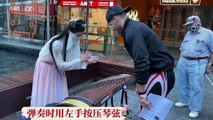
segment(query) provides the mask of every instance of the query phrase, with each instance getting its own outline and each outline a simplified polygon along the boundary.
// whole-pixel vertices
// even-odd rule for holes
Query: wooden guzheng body
[[[73,92],[74,94],[74,95],[67,98],[61,102],[56,105],[57,106],[71,106],[80,107],[97,106],[101,106],[105,104],[106,107],[108,103],[109,98],[111,101],[111,106],[115,106],[113,104],[113,95],[117,93],[118,91],[122,90],[121,96],[121,100],[120,102],[122,106],[124,99],[125,99],[126,104],[128,104],[127,97],[127,83],[128,83],[134,80],[134,77],[128,74],[119,74],[121,75],[117,75],[106,78],[89,84],[81,87],[77,89]]]

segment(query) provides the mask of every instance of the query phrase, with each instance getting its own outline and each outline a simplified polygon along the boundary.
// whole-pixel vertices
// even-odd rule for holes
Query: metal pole
[[[46,15],[46,21],[47,29],[46,27],[47,40],[51,39],[50,38],[50,30],[49,32],[50,28],[50,10],[49,12],[50,8],[50,0],[46,0],[47,3],[45,4],[47,5],[46,10],[47,10]]]
[[[87,0],[87,5],[86,18],[86,42],[85,51],[87,51],[89,43],[88,36],[89,20],[89,7],[90,3],[88,2],[91,0]]]
[[[51,34],[52,32],[51,36],[54,36],[54,23],[55,19],[54,15],[55,17],[54,12],[54,0],[51,1],[52,5],[52,17],[51,22],[52,20],[51,25],[52,23],[51,27],[52,29],[51,30]]]
[[[6,0],[7,5],[6,3],[7,9],[6,7],[7,14],[6,12],[7,18],[7,24],[8,28],[7,26],[8,30],[8,36],[10,36],[9,30],[10,32],[9,28],[10,30],[10,22],[9,24],[10,20],[9,22],[10,18],[9,6],[10,6],[8,2],[8,0]]]

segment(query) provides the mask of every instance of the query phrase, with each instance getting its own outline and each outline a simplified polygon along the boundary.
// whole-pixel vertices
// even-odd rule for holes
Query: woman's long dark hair
[[[65,62],[66,58],[66,49],[68,38],[68,30],[70,29],[67,28],[63,30],[61,34],[56,37],[54,37],[50,43],[49,48],[50,53],[53,59],[53,61],[55,65],[58,72],[60,73],[55,60],[53,53],[53,46],[52,48],[53,42],[54,42],[58,40],[60,40],[65,36],[64,40],[65,38],[65,40],[63,48],[63,59]]]
[[[49,50],[51,55],[53,59],[53,61],[55,65],[58,72],[60,73],[60,72],[57,66],[53,53],[53,46],[52,48],[53,42],[54,42],[58,40],[61,40],[64,36],[65,41],[63,47],[63,52],[62,50],[63,56],[63,60],[66,61],[66,51],[67,45],[69,34],[68,32],[69,30],[74,33],[78,32],[82,32],[86,29],[84,28],[85,27],[81,28],[83,23],[84,25],[85,23],[84,21],[80,19],[80,20],[75,21],[71,21],[66,29],[65,29],[61,32],[62,33],[52,39],[49,46]],[[80,24],[80,29],[76,29],[75,26],[78,26],[78,28]],[[78,23],[76,22],[81,21]]]

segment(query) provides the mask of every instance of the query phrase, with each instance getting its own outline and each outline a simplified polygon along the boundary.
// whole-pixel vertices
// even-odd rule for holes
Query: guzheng
[[[122,90],[121,96],[121,100],[120,102],[122,106],[124,98],[127,105],[128,104],[127,95],[127,84],[134,81],[134,77],[128,74],[119,74],[121,75],[110,76],[112,77],[105,78],[96,82],[91,83],[87,85],[85,85],[75,90],[73,95],[68,97],[64,100],[56,105],[57,106],[70,106],[79,107],[98,106],[102,106],[104,103],[106,107],[109,99],[111,100],[111,106],[115,106],[113,104],[113,95],[117,93],[118,91]]]

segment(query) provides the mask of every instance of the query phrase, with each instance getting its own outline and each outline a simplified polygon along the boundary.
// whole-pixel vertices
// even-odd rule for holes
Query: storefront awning
[[[118,5],[118,0],[90,0],[89,5],[91,7],[101,7],[106,8],[116,5]],[[60,6],[66,6],[81,7],[86,7],[87,5],[87,0],[60,0]]]

